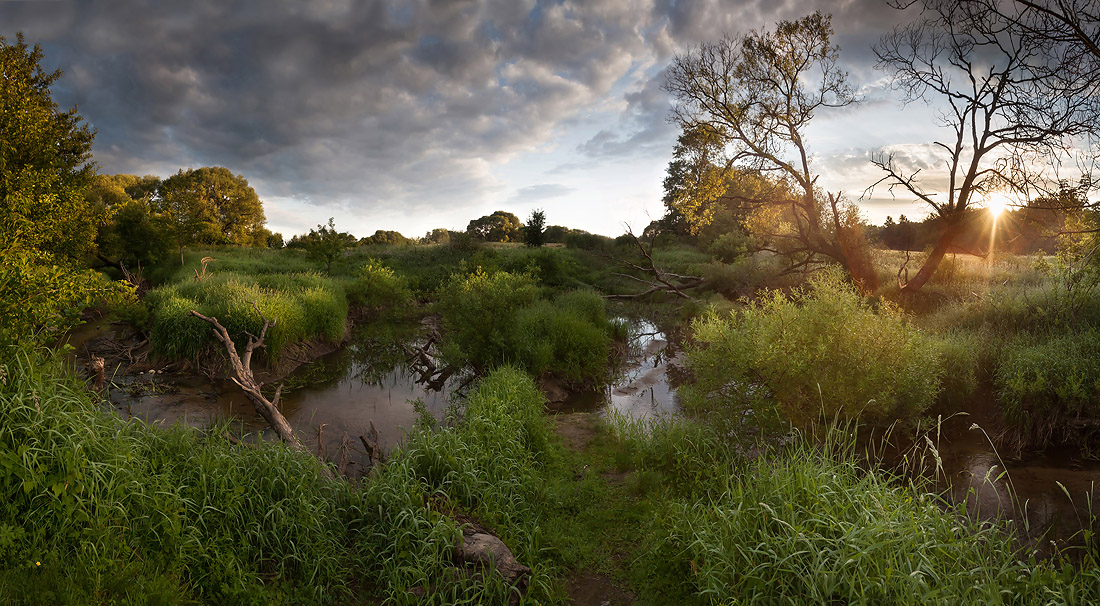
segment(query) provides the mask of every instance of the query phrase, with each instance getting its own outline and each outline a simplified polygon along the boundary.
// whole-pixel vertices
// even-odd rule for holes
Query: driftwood
[[[253,307],[263,320],[263,326],[258,337],[248,333],[249,340],[245,347],[243,356],[238,355],[235,344],[225,328],[216,318],[203,315],[194,310],[189,311],[190,315],[200,318],[213,326],[215,336],[226,348],[233,374],[231,381],[241,388],[255,409],[286,444],[301,452],[309,452],[298,438],[287,420],[278,409],[283,385],[278,387],[272,400],[268,400],[261,392],[261,384],[255,380],[251,367],[252,355],[257,348],[264,346],[264,341],[268,328],[276,324],[277,319],[268,320],[253,302]],[[326,477],[333,477],[331,471],[326,464],[324,468]]]

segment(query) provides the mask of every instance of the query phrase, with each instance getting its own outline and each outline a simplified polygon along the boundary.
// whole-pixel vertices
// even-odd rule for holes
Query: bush
[[[459,366],[469,364],[480,371],[503,364],[509,359],[509,338],[514,325],[514,317],[517,312],[537,300],[538,290],[533,279],[527,275],[504,272],[487,273],[478,268],[474,273],[467,275],[455,274],[439,295],[438,308],[442,315],[448,339],[442,351],[448,361]]]
[[[370,316],[384,316],[392,319],[408,315],[413,310],[413,297],[405,279],[397,275],[390,269],[373,260],[369,261],[358,270],[358,276],[346,287],[346,291],[349,305],[361,310]]]
[[[603,375],[609,358],[611,325],[606,319],[603,299],[590,290],[565,293],[551,301],[537,299],[538,290],[531,276],[504,272],[487,273],[480,270],[468,276],[455,275],[440,296],[438,304],[447,332],[442,352],[451,365],[471,364],[479,372],[505,364],[519,365],[533,375],[549,373],[573,385],[589,385]]]
[[[561,295],[553,302],[541,301],[518,311],[509,340],[510,349],[515,361],[533,375],[551,374],[571,384],[578,385],[590,384],[605,372],[610,354],[609,324],[605,316],[602,298],[591,292],[580,291]]]
[[[266,339],[266,354],[275,361],[287,345],[311,339],[337,341],[342,338],[347,315],[347,301],[342,289],[332,280],[313,273],[297,274],[266,274],[250,276],[228,272],[219,272],[201,281],[181,282],[150,291],[146,299],[153,316],[151,339],[159,353],[175,358],[194,358],[210,344],[217,343],[209,324],[188,314],[191,309],[217,318],[236,342],[247,332],[258,335],[264,322],[251,303],[269,320],[278,320],[269,328]]]
[[[838,271],[828,271],[813,276],[808,287],[797,289],[789,296],[777,291],[753,301],[741,313],[720,317],[712,313],[692,324],[695,345],[688,350],[688,364],[697,381],[683,389],[685,402],[694,408],[725,411],[744,429],[756,424],[770,426],[780,416],[803,427],[821,418],[860,418],[871,423],[889,423],[896,420],[913,421],[933,403],[940,391],[945,362],[932,339],[922,334],[889,306],[876,313]]]

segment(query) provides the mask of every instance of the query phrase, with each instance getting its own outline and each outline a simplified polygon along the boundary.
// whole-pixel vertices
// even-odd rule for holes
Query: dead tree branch
[[[646,265],[641,265],[621,258],[612,258],[616,263],[647,275],[650,279],[639,278],[633,275],[618,273],[613,274],[627,278],[649,285],[649,289],[638,293],[605,295],[606,299],[620,300],[641,298],[657,292],[668,292],[685,299],[692,299],[684,291],[699,287],[706,281],[703,277],[677,274],[663,270],[653,261],[652,250],[656,234],[650,235],[648,248],[628,227],[627,232],[646,261]]]
[[[189,314],[203,320],[212,325],[216,338],[225,346],[233,372],[231,379],[245,394],[256,410],[268,423],[284,442],[296,450],[303,452],[309,452],[295,434],[290,424],[277,408],[281,396],[282,384],[278,387],[272,400],[268,400],[261,392],[261,384],[255,380],[251,366],[252,355],[256,349],[263,346],[267,330],[276,324],[277,319],[268,320],[253,302],[253,307],[263,320],[263,326],[258,337],[247,333],[249,338],[244,350],[243,356],[238,355],[236,346],[225,327],[216,318],[206,316],[192,309]],[[326,476],[333,477],[327,465],[324,466]]]

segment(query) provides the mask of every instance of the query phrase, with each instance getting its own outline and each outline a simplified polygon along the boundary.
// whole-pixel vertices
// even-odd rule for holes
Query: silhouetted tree
[[[1000,11],[1012,4],[995,1],[918,0],[922,12],[912,23],[894,30],[875,46],[879,67],[890,73],[908,101],[944,102],[949,109],[941,114],[952,138],[935,143],[948,170],[947,187],[940,191],[925,190],[918,176],[919,171],[889,154],[876,154],[871,160],[887,174],[879,183],[902,189],[932,207],[941,231],[924,264],[913,277],[900,286],[907,292],[917,291],[929,280],[961,231],[967,210],[980,203],[985,195],[1008,188],[1024,198],[1059,187],[1058,176],[1050,167],[1071,159],[1069,152],[1077,137],[1094,134],[1100,125],[1100,112],[1095,101],[1100,84],[1093,69],[1080,65],[1081,53],[1067,51],[1058,39],[1037,37],[1020,14]]]
[[[528,220],[524,230],[524,241],[527,247],[540,247],[544,244],[545,216],[544,210],[533,210]]]

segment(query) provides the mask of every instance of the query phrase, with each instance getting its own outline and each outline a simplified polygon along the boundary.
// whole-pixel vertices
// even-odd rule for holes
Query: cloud
[[[509,200],[511,203],[524,204],[565,196],[574,191],[576,189],[560,184],[553,183],[551,184],[540,184],[521,188],[517,190]]]
[[[149,0],[88,0],[69,2],[0,2],[0,36],[24,31],[30,43],[42,42],[49,66],[66,70],[54,96],[64,106],[76,105],[98,132],[94,153],[104,172],[171,173],[190,166],[221,165],[244,175],[267,197],[387,216],[482,207],[509,195],[494,172],[502,165],[525,160],[531,152],[573,131],[576,170],[594,170],[604,160],[669,155],[676,133],[666,121],[669,98],[660,90],[664,67],[675,54],[723,34],[800,16],[809,10],[803,3],[643,0],[597,3],[520,0],[417,0],[389,2],[271,0],[164,2]],[[830,0],[818,6],[835,13],[834,26],[855,74],[869,70],[869,51],[847,47],[869,47],[867,31],[880,31],[894,14],[875,0]],[[550,192],[537,185],[521,189],[509,199],[516,203]]]

